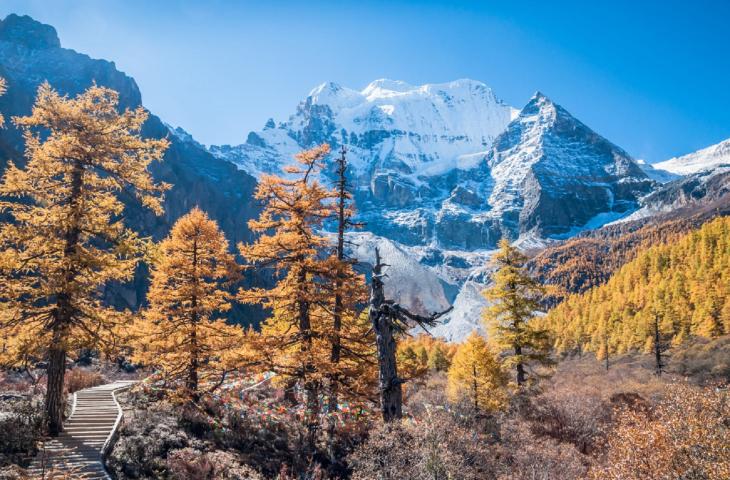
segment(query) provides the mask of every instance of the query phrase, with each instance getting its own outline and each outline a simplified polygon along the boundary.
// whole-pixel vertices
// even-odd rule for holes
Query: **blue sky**
[[[173,125],[180,125],[204,143],[242,143],[250,130],[260,128],[269,117],[283,121],[314,86],[328,80],[359,89],[378,78],[393,78],[416,84],[472,78],[485,82],[506,102],[519,108],[539,89],[584,122],[637,157],[655,161],[686,153],[730,137],[730,34],[727,29],[730,1],[506,1],[494,2],[320,1],[292,2],[282,1],[42,0],[1,0],[0,15],[23,13],[56,26],[64,46],[115,62],[120,69],[137,79],[146,106]]]

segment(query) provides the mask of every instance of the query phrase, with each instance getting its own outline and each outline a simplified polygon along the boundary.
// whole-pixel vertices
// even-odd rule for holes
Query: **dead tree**
[[[396,335],[405,332],[414,325],[418,325],[424,328],[433,326],[437,323],[437,319],[450,311],[452,307],[442,312],[433,314],[429,316],[423,316],[412,313],[392,300],[387,300],[384,295],[383,270],[386,264],[381,263],[379,249],[375,248],[375,263],[373,267],[369,311],[369,318],[376,336],[379,371],[379,387],[381,410],[384,421],[388,422],[402,417],[402,386],[403,380],[398,376],[396,356]]]

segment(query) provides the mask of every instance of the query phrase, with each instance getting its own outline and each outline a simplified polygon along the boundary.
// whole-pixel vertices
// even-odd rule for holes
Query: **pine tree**
[[[494,277],[494,285],[484,292],[484,296],[494,304],[484,310],[484,319],[493,340],[502,350],[510,352],[506,363],[516,369],[516,379],[518,386],[524,385],[527,378],[526,367],[532,363],[551,365],[549,338],[546,331],[534,326],[531,321],[540,307],[539,300],[542,293],[542,287],[529,276],[525,269],[527,258],[504,238],[500,243],[500,251],[494,255],[493,260],[498,269]]]
[[[273,268],[278,278],[276,285],[270,289],[258,288],[240,291],[238,297],[243,302],[260,304],[272,310],[273,315],[262,324],[261,334],[256,343],[266,368],[277,373],[287,385],[298,384],[306,391],[307,420],[313,430],[320,410],[318,395],[325,380],[330,377],[331,345],[323,331],[332,319],[323,307],[331,301],[330,292],[324,286],[325,280],[330,273],[328,259],[322,254],[330,245],[329,239],[316,232],[333,213],[332,204],[333,193],[322,185],[315,177],[330,149],[327,144],[296,154],[298,165],[286,167],[287,178],[271,175],[263,176],[256,190],[256,198],[263,202],[264,208],[258,219],[248,222],[251,230],[260,234],[254,244],[238,246],[251,268],[260,267]]]
[[[161,195],[165,187],[154,183],[147,169],[151,161],[160,160],[167,146],[167,140],[143,140],[139,134],[148,114],[140,107],[133,111],[117,112],[118,93],[95,85],[73,99],[60,96],[46,83],[40,87],[31,115],[14,119],[15,124],[24,130],[27,165],[22,169],[10,163],[3,177],[0,194],[5,197],[0,206],[13,220],[0,228],[0,267],[3,277],[0,296],[3,300],[0,327],[12,335],[22,334],[37,341],[48,358],[46,409],[49,432],[56,436],[62,429],[64,376],[67,353],[82,348],[90,348],[116,341],[111,329],[128,319],[126,314],[104,306],[100,299],[101,287],[111,281],[128,281],[147,245],[124,225],[122,217],[124,207],[119,197],[122,192],[131,195],[158,214],[162,214]]]
[[[454,402],[462,400],[467,400],[477,412],[486,412],[498,410],[504,408],[507,402],[507,393],[508,375],[503,371],[498,358],[489,348],[485,339],[474,331],[458,348],[448,371],[448,387],[447,391],[450,398]]]
[[[220,384],[228,372],[236,368],[236,351],[241,343],[243,332],[240,327],[227,324],[220,316],[230,309],[232,297],[227,288],[238,276],[238,269],[233,256],[228,250],[228,243],[216,222],[196,207],[176,222],[167,238],[160,243],[151,271],[151,284],[148,296],[149,307],[145,310],[135,336],[135,360],[157,367],[168,382],[183,380],[186,396],[194,401],[199,399],[203,385],[208,384],[208,392]]]

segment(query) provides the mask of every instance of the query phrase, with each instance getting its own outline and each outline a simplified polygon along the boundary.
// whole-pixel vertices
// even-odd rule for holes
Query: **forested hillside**
[[[717,217],[730,214],[730,199],[726,196],[698,208],[682,209],[644,219],[607,226],[544,249],[535,254],[528,263],[528,269],[541,283],[552,287],[544,302],[549,306],[555,306],[569,295],[584,292],[596,286],[606,283],[617,270],[633,259],[645,248],[670,242],[692,230]]]
[[[714,337],[730,333],[730,218],[723,216],[674,241],[649,248],[619,270],[608,282],[585,293],[572,295],[547,315],[542,322],[555,333],[557,350],[562,351],[577,349],[598,352],[599,356],[605,356],[606,351],[620,353],[637,350],[650,350],[657,335],[654,322],[658,320],[660,341],[678,344],[694,336]]]

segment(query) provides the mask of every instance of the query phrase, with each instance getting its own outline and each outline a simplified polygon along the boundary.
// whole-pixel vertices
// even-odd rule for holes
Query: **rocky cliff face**
[[[640,197],[650,192],[655,186],[635,161],[624,151],[593,131],[545,96],[538,92],[496,141],[486,160],[495,183],[489,197],[492,214],[511,230],[523,234],[534,231],[541,237],[568,236],[581,229],[598,227],[612,217],[624,215],[636,207]]]
[[[172,184],[173,188],[166,194],[164,216],[158,217],[130,203],[127,218],[131,227],[144,234],[159,239],[165,236],[176,219],[197,204],[220,223],[232,244],[252,238],[246,224],[258,211],[251,196],[257,182],[254,178],[232,164],[213,156],[199,144],[176,135],[153,114],[143,128],[143,135],[153,138],[169,137],[171,144],[163,161],[151,167],[155,178]],[[94,82],[119,91],[121,108],[132,108],[142,104],[141,94],[134,80],[116,69],[114,63],[95,59],[62,47],[54,28],[40,23],[26,16],[10,15],[0,22],[0,75],[7,80],[8,88],[6,95],[0,98],[0,109],[7,117],[29,114],[39,85],[46,80],[61,93],[72,95],[82,92]],[[132,285],[116,285],[109,289],[108,296],[119,306],[137,308],[143,301],[145,288],[143,266]],[[22,163],[24,146],[20,132],[10,124],[0,131],[0,169],[4,169],[7,159]],[[235,312],[237,319],[245,321],[245,311]]]

